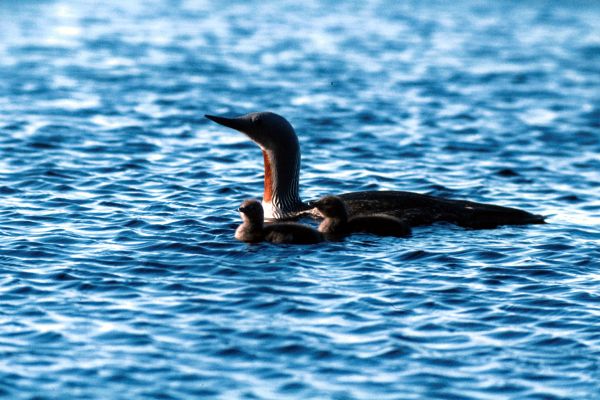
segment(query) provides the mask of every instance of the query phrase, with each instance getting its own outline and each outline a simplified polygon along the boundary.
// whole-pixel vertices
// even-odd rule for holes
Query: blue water
[[[600,399],[600,3],[592,1],[468,2],[329,2],[73,1],[0,1],[0,398],[15,399],[545,399]],[[203,119],[203,114],[231,115],[271,109],[289,119],[298,132],[303,154],[301,190],[304,199],[348,191],[387,189],[406,190],[517,207],[548,216],[548,224],[475,231],[444,224],[416,229],[407,240],[356,235],[343,242],[309,246],[247,245],[233,240],[239,202],[262,194],[262,158],[259,149],[242,135]]]

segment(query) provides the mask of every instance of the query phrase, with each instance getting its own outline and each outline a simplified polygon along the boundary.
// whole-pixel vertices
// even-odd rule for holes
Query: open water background
[[[600,390],[600,3],[592,1],[465,2],[375,1],[362,2],[14,1],[0,1],[0,397],[10,399],[236,399],[599,399]],[[297,129],[303,152],[302,193],[305,200],[330,193],[370,189],[408,190],[517,207],[548,216],[549,224],[474,231],[443,224],[415,229],[407,240],[356,235],[341,243],[306,246],[245,245],[232,239],[241,200],[262,195],[262,159],[259,149],[242,135],[203,119],[203,113],[230,115],[266,110],[286,116]]]

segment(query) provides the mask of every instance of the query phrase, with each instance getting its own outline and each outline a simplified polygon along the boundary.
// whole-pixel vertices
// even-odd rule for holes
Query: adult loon
[[[205,115],[209,119],[220,124],[244,133],[261,148],[264,160],[264,190],[262,202],[266,219],[290,219],[307,214],[319,216],[314,208],[303,202],[299,196],[300,150],[298,139],[292,125],[283,117],[271,112],[257,112],[233,118]],[[502,225],[544,224],[544,217],[517,209],[468,201],[447,199],[418,193],[399,191],[362,191],[337,195],[345,202],[349,215],[382,213],[399,218],[411,226],[426,225],[438,222],[447,222],[470,228],[492,228]]]

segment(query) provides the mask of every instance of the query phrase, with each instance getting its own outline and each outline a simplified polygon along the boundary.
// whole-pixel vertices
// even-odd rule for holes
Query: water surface
[[[595,399],[600,391],[600,198],[600,8],[596,2],[501,2],[485,5],[474,2],[313,2],[77,1],[2,1],[0,10],[0,397],[14,399],[187,399],[192,398],[289,399]],[[262,194],[262,157],[258,148],[241,135],[203,119],[202,114],[235,115],[266,109],[286,116],[297,129],[303,153],[301,191],[305,200],[343,191],[397,189],[518,207],[548,216],[549,224],[474,231],[443,224],[419,228],[406,240],[357,235],[343,242],[311,246],[246,245],[233,240],[239,202]]]

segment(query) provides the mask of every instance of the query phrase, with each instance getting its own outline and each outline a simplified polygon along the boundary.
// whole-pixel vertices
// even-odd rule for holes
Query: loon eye
[[[258,116],[253,119],[253,123],[256,125],[262,125],[262,121],[263,122],[261,117]]]

